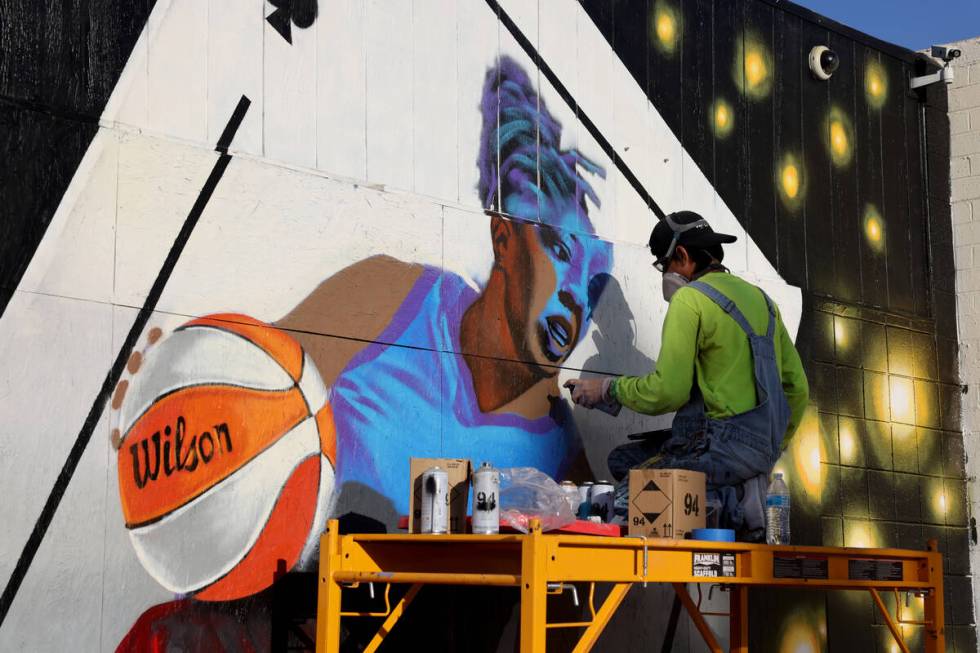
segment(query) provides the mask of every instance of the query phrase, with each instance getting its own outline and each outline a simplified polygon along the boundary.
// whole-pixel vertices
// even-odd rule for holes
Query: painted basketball
[[[334,484],[335,436],[328,393],[312,361],[292,336],[244,315],[222,314],[191,320],[148,348],[128,380],[117,414],[118,476],[123,515],[135,550],[144,567],[161,585],[179,594],[195,593],[200,600],[230,600],[255,593],[271,585],[278,560],[285,560],[288,568],[306,565],[315,557],[318,539],[330,510]]]

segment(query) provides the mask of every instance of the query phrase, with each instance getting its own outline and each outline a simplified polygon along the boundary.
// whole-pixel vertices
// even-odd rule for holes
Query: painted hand
[[[565,382],[564,387],[570,389],[571,393],[571,397],[574,403],[589,408],[594,408],[598,404],[611,401],[609,394],[609,388],[613,379],[608,378],[576,379],[571,379]]]

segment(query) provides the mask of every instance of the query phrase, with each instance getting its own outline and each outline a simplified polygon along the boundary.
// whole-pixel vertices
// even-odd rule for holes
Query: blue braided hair
[[[535,91],[527,74],[513,58],[504,56],[487,72],[481,103],[483,120],[478,161],[480,174],[478,189],[484,208],[501,210],[505,199],[518,197],[516,206],[552,203],[558,204],[574,202],[578,207],[577,215],[586,223],[577,227],[589,233],[595,233],[587,213],[586,196],[598,207],[600,200],[590,183],[579,173],[580,169],[605,179],[605,171],[575,149],[560,150],[561,125],[549,112]]]

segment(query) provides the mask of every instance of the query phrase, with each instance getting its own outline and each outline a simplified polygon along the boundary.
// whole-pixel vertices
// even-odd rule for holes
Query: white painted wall
[[[980,37],[951,44],[962,51],[962,56],[954,61],[955,79],[949,90],[949,111],[951,142],[951,201],[956,274],[957,312],[960,350],[959,369],[962,383],[969,388],[962,401],[962,426],[967,463],[968,489],[972,517],[980,514],[980,486],[977,479],[980,474]],[[980,547],[972,543],[971,548],[975,608],[979,608],[980,582]]]

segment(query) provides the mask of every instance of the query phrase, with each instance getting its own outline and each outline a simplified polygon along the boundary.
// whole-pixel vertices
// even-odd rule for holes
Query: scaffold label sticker
[[[903,566],[900,560],[853,559],[848,561],[848,579],[855,580],[898,581],[903,580]]]
[[[736,573],[735,554],[731,553],[709,552],[694,552],[692,555],[692,576],[697,577],[734,577]]]
[[[773,555],[773,578],[818,579],[828,579],[828,559],[823,556]]]

